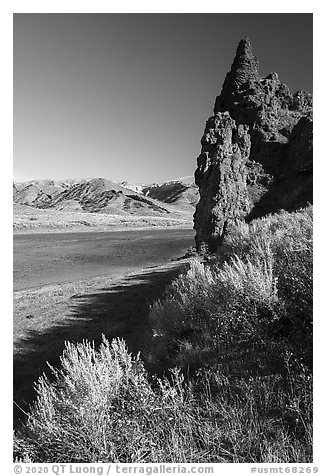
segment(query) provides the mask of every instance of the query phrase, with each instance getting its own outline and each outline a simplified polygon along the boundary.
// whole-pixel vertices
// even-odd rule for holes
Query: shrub
[[[15,438],[15,456],[17,461],[52,462],[155,462],[167,461],[174,462],[197,460],[204,461],[202,432],[208,432],[206,419],[200,427],[201,409],[194,404],[192,393],[189,387],[183,383],[183,376],[175,369],[170,375],[170,379],[157,379],[151,384],[139,356],[132,357],[122,340],[114,339],[111,344],[105,339],[97,352],[92,343],[84,342],[75,345],[68,343],[61,359],[61,370],[52,369],[53,379],[51,383],[44,375],[37,384],[38,399],[31,409],[26,425]],[[212,435],[216,429],[214,425],[209,430]]]
[[[199,371],[191,383],[186,383],[182,374],[176,369],[171,372],[168,379],[153,379],[151,384],[140,359],[129,354],[123,341],[116,339],[110,344],[104,339],[99,351],[95,351],[93,344],[86,342],[75,345],[68,343],[61,359],[62,366],[61,370],[52,369],[54,379],[51,383],[43,376],[37,386],[38,398],[31,410],[25,428],[15,438],[15,461],[28,462],[239,462],[306,462],[311,460],[311,421],[310,380],[300,375],[294,380],[290,363],[286,377],[277,376],[257,377],[248,379],[227,377],[216,369]],[[305,402],[301,396],[307,395]]]
[[[155,356],[162,366],[170,364],[197,366],[208,360],[219,358],[225,353],[246,351],[251,346],[256,354],[260,345],[260,352],[266,354],[266,362],[274,366],[278,354],[290,350],[296,353],[298,358],[304,358],[306,364],[311,362],[312,316],[312,212],[310,208],[291,214],[284,211],[278,215],[255,221],[251,224],[240,224],[232,230],[232,234],[226,240],[226,246],[232,249],[222,263],[217,259],[206,264],[193,260],[188,271],[176,279],[167,289],[164,298],[152,305],[150,316],[152,321],[155,344]],[[284,358],[280,355],[280,363]]]
[[[287,249],[296,250],[312,247],[312,233],[313,207],[310,206],[306,208],[292,213],[284,211],[255,220],[249,224],[242,222],[235,224],[230,224],[224,239],[224,245],[240,256],[249,255],[264,255],[267,248],[272,248],[273,252]]]
[[[312,462],[312,377],[311,373],[312,335],[312,211],[311,207],[292,214],[285,212],[246,224],[238,224],[226,239],[223,252],[206,263],[193,258],[188,270],[177,278],[167,289],[163,298],[152,305],[150,315],[153,328],[153,350],[150,364],[162,373],[162,378],[148,375],[139,356],[131,356],[122,340],[114,339],[110,344],[105,338],[97,351],[92,343],[67,344],[61,359],[61,370],[52,369],[52,381],[43,375],[37,385],[38,399],[31,408],[26,425],[15,437],[15,454],[17,461],[52,462],[262,462]]]
[[[226,238],[226,244],[240,256],[264,256],[268,252],[272,253],[274,259],[273,274],[277,282],[277,287],[280,305],[278,312],[279,316],[277,327],[274,325],[274,332],[287,338],[289,345],[293,346],[294,351],[312,365],[312,358],[311,354],[312,346],[313,279],[313,207],[311,206],[293,213],[283,212],[260,219],[249,224],[241,224],[232,228]]]

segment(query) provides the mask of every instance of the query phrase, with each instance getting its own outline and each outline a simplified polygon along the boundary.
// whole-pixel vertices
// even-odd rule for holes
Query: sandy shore
[[[67,340],[75,342],[87,339],[99,343],[103,333],[107,338],[120,337],[125,339],[130,351],[146,353],[151,340],[151,330],[148,318],[151,303],[162,295],[165,288],[189,263],[188,258],[159,266],[140,268],[131,274],[99,277],[65,284],[44,286],[37,289],[14,292],[14,402],[14,425],[24,418],[24,411],[35,397],[33,384],[44,371],[48,372],[47,362],[55,366],[59,364],[59,357]]]

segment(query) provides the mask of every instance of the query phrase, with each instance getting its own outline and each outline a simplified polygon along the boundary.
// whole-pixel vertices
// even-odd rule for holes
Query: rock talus
[[[196,164],[195,181],[199,188],[200,198],[194,217],[194,227],[196,231],[196,245],[199,252],[214,252],[221,243],[229,221],[248,220],[282,209],[293,210],[312,202],[312,95],[302,90],[292,94],[287,86],[281,83],[276,72],[260,78],[258,60],[253,54],[249,39],[245,37],[240,41],[230,71],[226,76],[221,93],[215,100],[214,115],[208,119],[201,142],[202,148]]]

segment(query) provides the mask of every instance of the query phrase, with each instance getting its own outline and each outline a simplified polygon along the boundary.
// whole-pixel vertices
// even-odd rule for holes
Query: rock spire
[[[221,242],[230,222],[241,220],[248,220],[283,208],[291,210],[305,205],[308,201],[312,203],[312,96],[303,90],[292,94],[287,86],[281,83],[276,72],[272,73],[264,78],[260,78],[258,61],[253,54],[249,39],[246,37],[240,40],[231,69],[227,74],[220,95],[216,98],[213,116],[208,119],[201,142],[202,148],[197,161],[195,180],[199,188],[200,198],[194,217],[197,250],[204,253],[214,252]]]

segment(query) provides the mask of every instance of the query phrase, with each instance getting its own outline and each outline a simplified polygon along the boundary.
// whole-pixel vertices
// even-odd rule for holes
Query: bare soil
[[[103,333],[107,338],[120,337],[125,340],[131,352],[140,352],[144,355],[150,350],[151,340],[151,328],[148,318],[150,305],[161,296],[165,288],[190,262],[186,259],[171,261],[175,254],[170,252],[170,260],[167,253],[160,265],[134,263],[133,272],[128,272],[127,267],[114,269],[102,276],[87,276],[77,281],[61,283],[50,283],[33,288],[16,290],[14,297],[14,427],[20,425],[30,404],[35,398],[34,382],[45,372],[50,374],[47,362],[54,366],[60,365],[59,358],[64,348],[65,341],[79,342],[84,339],[93,340],[99,345]],[[160,247],[165,248],[163,242]]]

